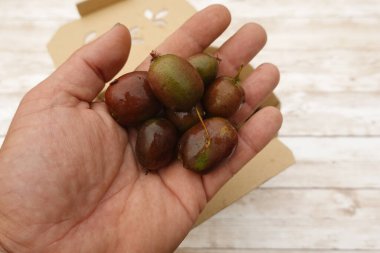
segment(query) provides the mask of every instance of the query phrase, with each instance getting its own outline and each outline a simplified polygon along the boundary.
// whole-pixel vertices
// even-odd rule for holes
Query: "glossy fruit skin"
[[[204,122],[209,133],[211,142],[208,147],[206,143],[207,142],[206,133],[201,123],[199,123],[188,130],[184,134],[181,138],[179,144],[179,157],[182,161],[184,167],[188,169],[202,174],[210,171],[214,168],[227,157],[229,157],[235,148],[238,142],[238,135],[236,130],[229,121],[223,118],[216,117],[207,119]]]
[[[160,102],[167,108],[177,111],[188,111],[199,102],[203,94],[204,90],[203,82],[200,76],[193,66],[186,60],[178,56],[170,54],[159,56],[153,58],[148,73],[148,80],[151,86],[153,92]]]
[[[147,71],[134,71],[136,72],[131,72],[124,75],[112,82],[106,91],[105,96],[105,102],[111,114],[119,124],[125,127],[136,125],[156,115],[163,107],[155,97],[147,80]]]
[[[204,84],[206,87],[212,83],[215,79],[217,75],[218,71],[219,63],[220,60],[217,58],[209,55],[205,53],[199,53],[188,58],[188,60],[196,69],[200,75],[202,79]]]
[[[180,132],[184,132],[196,124],[200,122],[198,115],[196,110],[198,109],[199,112],[201,117],[204,118],[205,114],[205,113],[200,103],[199,103],[189,111],[187,112],[181,112],[175,111],[168,109],[167,108],[165,112],[166,114],[166,118],[170,120],[177,128]]]
[[[205,93],[203,99],[203,104],[206,112],[211,116],[216,116],[223,117],[227,118],[231,116],[238,110],[244,99],[244,91],[234,78],[226,77],[218,77],[208,88]]]
[[[136,155],[140,164],[141,164],[144,169],[151,170],[157,170],[169,164],[173,160],[177,145],[178,138],[178,134],[176,129],[174,125],[169,121],[163,118],[159,118],[155,119],[152,119],[145,122],[138,131],[136,143]]]

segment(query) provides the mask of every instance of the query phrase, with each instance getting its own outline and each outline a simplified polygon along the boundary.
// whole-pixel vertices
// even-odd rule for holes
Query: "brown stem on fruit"
[[[145,168],[142,170],[144,170],[144,174],[147,175],[151,172],[149,169]]]
[[[240,75],[244,67],[244,66],[242,63],[239,68],[238,72],[234,78],[235,83],[241,82],[240,81]]]
[[[151,62],[158,58],[160,56],[158,52],[154,50],[152,50],[150,54],[152,58],[151,61]]]
[[[202,125],[205,130],[206,136],[206,142],[205,146],[207,149],[211,143],[211,139],[207,128],[204,122],[200,112],[199,111],[198,107],[197,106],[195,107],[197,115]]]

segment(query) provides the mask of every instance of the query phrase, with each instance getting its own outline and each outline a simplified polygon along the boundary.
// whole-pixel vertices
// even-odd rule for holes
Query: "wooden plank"
[[[312,136],[376,136],[380,135],[380,110],[377,109],[380,107],[380,93],[358,92],[305,92],[301,91],[295,92],[285,92],[279,88],[277,94],[282,104],[282,110],[284,117],[284,123],[279,135],[286,136],[303,136],[307,135]]]
[[[380,137],[360,138],[356,137],[350,138],[320,138],[299,137],[295,138],[280,138],[293,152],[296,159],[296,164],[295,164],[260,187],[265,188],[352,188],[375,188],[380,189],[380,158],[377,154],[378,147],[380,147]]]
[[[348,190],[318,189],[310,190],[259,189],[247,195],[200,226],[192,230],[186,239],[182,242],[181,247],[204,248],[261,249],[314,249],[323,250],[327,249],[348,250],[354,249],[359,250],[380,250],[380,242],[379,238],[380,230],[379,224],[380,220],[380,190]]]
[[[7,36],[2,36],[2,40],[0,44],[0,51],[13,52],[46,52],[46,45],[47,43],[60,26],[67,22],[63,21],[54,21],[54,20],[47,22],[45,21],[27,20],[22,21],[18,20],[2,20],[0,27],[0,33]]]
[[[266,48],[280,50],[292,50],[296,49],[300,50],[318,50],[341,49],[358,49],[362,50],[375,49],[379,49],[380,46],[378,42],[380,35],[376,33],[380,24],[380,17],[368,18],[328,18],[324,19],[319,17],[313,18],[277,18],[273,17],[263,18],[253,16],[243,17],[239,13],[233,14],[233,21],[231,25],[227,30],[220,38],[216,40],[216,45],[220,45],[225,40],[235,32],[243,25],[250,22],[255,22],[260,24],[266,29],[268,36],[268,40]]]
[[[267,49],[285,50],[294,49],[311,50],[344,49],[379,49],[380,45],[378,42],[380,39],[380,34],[376,33],[380,23],[380,19],[351,19],[347,20],[337,19],[297,19],[266,19],[238,18],[232,26],[232,30],[235,30],[243,24],[252,21],[260,23],[267,31],[268,36]]]
[[[215,1],[193,0],[187,0],[197,9],[201,9],[212,3],[218,2],[227,5],[232,12],[239,16],[251,18],[253,17],[264,18],[280,18],[280,19],[292,17],[299,18],[358,18],[379,17],[380,13],[380,3],[376,0],[368,0],[358,1],[354,0],[338,1],[331,0],[311,1],[283,0],[280,5],[277,0],[261,1],[257,0],[229,1]],[[37,0],[31,0],[27,1],[21,0],[4,0],[0,2],[0,17],[5,18],[30,19],[40,19],[75,18],[79,16],[76,11],[75,5],[79,0],[68,0],[64,1],[56,0],[45,1]]]
[[[0,136],[4,136],[6,133],[8,129],[14,114],[15,113],[20,102],[22,97],[20,93],[14,94],[4,94],[0,93]]]
[[[46,78],[49,74],[53,72],[54,68],[53,64],[47,52],[8,52],[0,51],[0,77],[1,75],[0,84],[0,93],[24,93]]]
[[[261,186],[265,188],[301,188],[305,187],[310,188],[323,188],[327,187],[338,188],[373,188],[380,189],[379,161],[353,161],[349,162],[341,161],[337,161],[332,155],[330,161],[317,161],[318,157],[317,154],[314,161],[307,162],[303,161],[296,155],[296,164],[292,166],[282,173]],[[310,148],[313,142],[306,144],[306,139],[304,149]],[[298,153],[300,149],[292,149],[293,153]],[[335,144],[331,144],[334,146],[339,147]]]
[[[288,0],[283,0],[280,2],[276,0],[269,0],[265,1],[255,0],[245,0],[235,1],[231,0],[229,1],[211,1],[225,4],[231,11],[231,12],[236,14],[236,16],[250,18],[275,18],[282,19],[291,17],[292,18],[318,18],[322,19],[331,18],[357,18],[380,17],[380,3],[376,0],[368,0],[360,1],[354,0],[336,1],[332,0],[310,1]],[[189,0],[189,2],[198,9],[201,9],[210,4],[210,1],[198,0]]]
[[[0,16],[2,17],[2,21],[7,19],[26,20],[48,20],[49,22],[55,20],[61,20],[76,19],[80,17],[76,9],[75,5],[79,0],[64,0],[66,1],[54,0],[45,1],[37,0],[30,0],[26,1],[20,0],[2,0],[0,3]]]
[[[315,91],[338,92],[346,91],[365,92],[376,92],[380,91],[379,80],[380,82],[380,50],[346,50],[342,49],[320,50],[300,50],[296,49],[288,50],[272,50],[265,48],[252,62],[256,67],[263,62],[271,62],[275,64],[279,67],[281,74],[279,89],[286,91],[306,91],[310,92]],[[358,64],[365,59],[366,64]]]
[[[378,212],[380,205],[380,189],[331,189],[327,188],[321,189],[275,189],[266,189],[260,188],[253,191],[223,211],[219,213],[215,220],[216,223],[223,219],[236,220],[252,219],[253,220],[260,219],[268,221],[275,219],[300,219],[309,220],[329,219],[344,222],[356,222],[362,220],[367,220],[366,223],[377,220],[380,221],[380,212]],[[380,240],[377,244],[380,245]]]

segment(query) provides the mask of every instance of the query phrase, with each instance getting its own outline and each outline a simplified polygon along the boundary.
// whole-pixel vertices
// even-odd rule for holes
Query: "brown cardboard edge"
[[[290,149],[283,144],[279,139],[274,138],[267,146],[252,159],[236,174],[226,183],[208,203],[196,222],[195,226],[199,225],[214,215],[242,197],[268,180],[283,171],[296,162],[293,154]]]
[[[77,9],[79,13],[81,16],[82,17],[105,7],[112,4],[123,0],[86,0],[88,1],[84,1],[77,3]]]

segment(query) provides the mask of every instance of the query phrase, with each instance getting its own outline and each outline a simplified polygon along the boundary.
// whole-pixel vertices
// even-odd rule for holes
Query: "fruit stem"
[[[153,61],[159,57],[160,56],[158,52],[154,50],[152,50],[150,54],[152,58],[151,61]]]
[[[240,75],[243,69],[244,65],[242,63],[239,68],[238,72],[234,78],[234,79],[237,84],[240,80]]]
[[[210,143],[211,143],[211,139],[207,128],[205,124],[201,115],[197,106],[195,106],[196,112],[199,119],[202,125],[205,130],[206,136],[206,148],[209,147]]]

